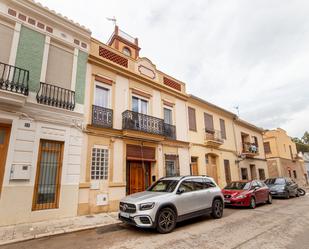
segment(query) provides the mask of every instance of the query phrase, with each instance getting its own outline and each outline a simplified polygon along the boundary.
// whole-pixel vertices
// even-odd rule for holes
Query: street
[[[291,248],[296,249],[309,248],[309,195],[303,197],[286,200],[282,199],[274,200],[272,205],[260,205],[255,210],[234,208],[225,208],[223,219],[215,220],[207,216],[180,223],[172,233],[163,235],[151,230],[143,230],[125,225],[115,225],[63,235],[33,240],[15,244],[3,246],[2,249],[24,249],[28,248],[35,249],[43,248],[54,249],[73,249],[128,248],[233,248]]]

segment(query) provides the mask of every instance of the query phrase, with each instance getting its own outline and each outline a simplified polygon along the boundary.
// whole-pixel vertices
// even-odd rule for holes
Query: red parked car
[[[269,189],[265,183],[261,181],[257,180],[252,180],[250,181],[234,181],[230,183],[222,190],[225,200],[225,205],[238,206],[242,206],[249,207],[254,209],[258,203],[265,203],[272,204],[272,197]]]

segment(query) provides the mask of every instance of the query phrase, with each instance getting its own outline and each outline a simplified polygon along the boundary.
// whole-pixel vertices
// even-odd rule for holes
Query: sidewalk
[[[99,214],[74,217],[49,221],[45,221],[32,223],[27,223],[10,226],[6,226],[0,227],[0,245],[32,239],[37,238],[72,232],[94,228],[108,225],[120,223],[117,216],[117,213],[103,213]]]

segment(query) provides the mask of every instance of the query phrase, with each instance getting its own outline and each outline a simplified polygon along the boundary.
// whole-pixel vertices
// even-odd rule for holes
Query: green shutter
[[[76,102],[80,104],[84,104],[85,89],[86,79],[86,71],[88,56],[88,54],[79,50],[78,57],[77,67],[76,78],[75,95],[76,93]]]

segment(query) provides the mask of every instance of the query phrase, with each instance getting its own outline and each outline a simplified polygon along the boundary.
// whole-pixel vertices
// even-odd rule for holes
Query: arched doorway
[[[218,183],[218,157],[217,155],[212,153],[208,153],[207,155],[206,153],[206,169],[207,175],[211,177]]]

